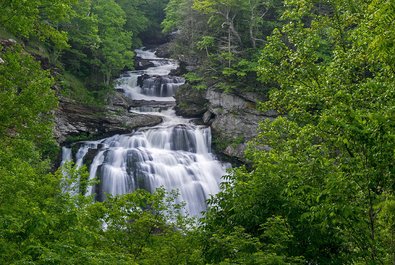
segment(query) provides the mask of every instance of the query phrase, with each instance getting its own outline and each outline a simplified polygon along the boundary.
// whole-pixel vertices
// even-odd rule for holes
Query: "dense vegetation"
[[[101,86],[109,82],[112,75],[132,62],[132,42],[139,46],[139,38],[159,31],[160,13],[163,9],[164,1],[100,1],[92,0],[48,1],[44,0],[14,1],[0,1],[1,11],[0,18],[1,27],[0,56],[0,256],[0,264],[152,264],[161,259],[164,264],[183,263],[201,259],[194,247],[194,238],[186,236],[191,232],[186,230],[189,220],[180,217],[179,206],[170,204],[174,195],[159,190],[153,194],[141,191],[119,198],[109,198],[105,203],[94,203],[93,198],[75,194],[84,194],[86,170],[77,171],[72,165],[66,165],[62,171],[51,172],[52,163],[56,158],[58,148],[52,136],[53,124],[53,111],[57,106],[57,94],[65,89],[74,89],[73,83],[79,83],[79,92],[88,94],[94,90],[102,90]],[[95,81],[88,92],[83,85]],[[72,190],[77,188],[72,183],[78,180],[81,184],[77,191]],[[64,179],[64,172],[70,177],[69,181]],[[132,19],[138,19],[138,24]],[[77,92],[72,90],[68,94]]]
[[[0,264],[393,264],[395,260],[395,150],[395,21],[395,4],[388,0],[363,1],[319,0],[294,1],[220,0],[189,0],[151,1],[129,0],[11,1],[1,0],[1,34],[12,36],[25,46],[2,40],[0,53]],[[186,75],[199,90],[211,85],[229,91],[254,91],[267,94],[269,99],[260,105],[261,110],[275,109],[281,116],[274,121],[262,121],[258,137],[252,141],[247,155],[251,163],[248,167],[235,168],[225,179],[220,193],[209,201],[209,209],[198,225],[180,215],[180,206],[171,204],[174,195],[160,190],[153,194],[142,191],[98,203],[83,195],[71,196],[72,181],[78,178],[81,182],[80,193],[86,188],[86,172],[66,165],[64,169],[72,179],[66,183],[61,172],[51,173],[50,168],[56,147],[52,139],[52,111],[56,106],[55,84],[71,84],[75,77],[83,84],[92,84],[88,93],[98,96],[117,71],[130,66],[131,48],[156,34],[165,4],[166,17],[162,24],[164,31],[178,30],[172,49],[183,59],[198,66],[197,71]],[[43,70],[43,57],[49,58],[50,70]]]
[[[395,205],[394,196],[395,181],[394,174],[395,119],[394,44],[393,30],[395,6],[391,1],[285,1],[281,6],[279,1],[229,1],[195,0],[192,6],[182,1],[170,1],[167,20],[163,22],[164,27],[180,25],[181,35],[195,33],[189,43],[191,57],[196,53],[205,58],[200,62],[203,66],[198,72],[201,80],[209,80],[217,87],[236,92],[251,89],[265,93],[269,90],[269,100],[259,106],[263,111],[274,109],[282,116],[273,122],[262,121],[259,136],[251,143],[248,155],[253,168],[236,168],[223,185],[221,193],[214,198],[201,226],[204,245],[203,254],[207,262],[226,264],[389,264],[394,262]],[[189,30],[185,18],[205,19],[210,28],[205,31],[198,24],[194,31]],[[186,6],[184,13],[176,12],[171,5],[179,2]],[[271,151],[263,151],[266,144],[271,147]]]
[[[160,23],[163,16],[163,9],[167,1],[159,0],[136,0],[132,1],[118,0],[79,0],[57,1],[37,0],[27,1],[15,1],[1,0],[0,5],[3,11],[0,17],[0,24],[2,31],[9,33],[4,36],[15,38],[27,48],[34,56],[39,58],[46,64],[45,68],[53,68],[60,72],[58,78],[63,88],[62,93],[84,103],[102,104],[111,87],[110,82],[113,77],[118,75],[121,70],[133,67],[133,56],[132,47],[138,47],[142,45],[141,39],[145,39],[152,35],[153,41],[160,41],[163,37],[160,31]]]

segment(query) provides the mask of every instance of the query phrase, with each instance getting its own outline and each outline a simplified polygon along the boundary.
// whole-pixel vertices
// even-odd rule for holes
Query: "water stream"
[[[191,120],[177,116],[171,107],[164,108],[155,106],[155,102],[161,103],[166,102],[170,103],[175,102],[174,94],[179,86],[185,82],[181,77],[169,76],[170,70],[177,68],[177,62],[169,59],[158,58],[152,51],[138,49],[136,55],[142,58],[151,60],[155,66],[143,71],[133,71],[129,72],[118,80],[117,89],[124,91],[125,95],[135,100],[142,101],[141,107],[130,109],[134,112],[155,114],[162,117],[163,121],[160,125],[147,128],[141,128],[129,135],[117,135],[97,141],[88,141],[80,143],[78,151],[73,158],[69,148],[63,148],[63,162],[73,159],[78,166],[82,165],[88,154],[94,152],[94,156],[89,169],[91,179],[99,178],[100,182],[96,186],[89,187],[88,194],[95,194],[97,200],[104,200],[107,193],[113,195],[129,193],[139,188],[151,191],[162,186],[167,190],[179,190],[178,202],[185,202],[187,211],[190,215],[199,216],[201,212],[206,209],[206,200],[210,195],[218,192],[220,180],[225,173],[226,165],[217,160],[211,151],[211,132],[210,127],[194,124]],[[144,102],[150,102],[145,107]]]

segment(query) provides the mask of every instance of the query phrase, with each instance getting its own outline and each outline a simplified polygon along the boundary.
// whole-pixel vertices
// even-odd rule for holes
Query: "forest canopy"
[[[70,0],[66,1],[50,0],[0,0],[0,180],[0,264],[394,264],[395,260],[395,57],[395,4],[389,0],[325,0],[285,1],[263,0]],[[121,71],[132,67],[133,49],[156,38],[161,30],[175,33],[171,44],[173,55],[196,67],[189,80],[193,87],[201,90],[210,86],[228,93],[252,91],[266,96],[268,100],[259,104],[260,111],[275,110],[280,116],[273,121],[262,119],[257,137],[249,143],[247,165],[235,168],[224,179],[220,192],[209,200],[207,210],[198,222],[181,214],[182,205],[174,204],[176,194],[159,189],[152,194],[141,190],[101,202],[85,196],[87,171],[67,164],[55,173],[52,167],[58,150],[52,135],[54,115],[59,95],[70,95],[86,101],[105,95],[111,87],[111,79]],[[84,184],[75,197],[69,192],[77,178]],[[83,93],[76,95],[75,79],[83,84]],[[64,173],[72,178],[65,182]]]

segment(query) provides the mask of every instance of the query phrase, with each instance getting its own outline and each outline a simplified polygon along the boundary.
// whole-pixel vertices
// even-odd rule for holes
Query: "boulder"
[[[208,110],[208,102],[205,96],[205,92],[194,89],[190,84],[185,84],[180,86],[177,91],[175,96],[176,100],[176,114],[184,117],[191,118],[197,118],[195,117],[201,118],[204,113]]]
[[[140,58],[142,57],[136,57],[135,60],[135,70],[145,70],[151,67],[154,67],[155,65],[151,60]]]
[[[167,42],[161,45],[156,47],[155,51],[155,55],[159,57],[160,58],[170,58],[171,56],[170,48],[170,44],[171,43]]]

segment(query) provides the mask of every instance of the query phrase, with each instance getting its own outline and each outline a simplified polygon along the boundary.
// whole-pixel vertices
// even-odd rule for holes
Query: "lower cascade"
[[[163,108],[157,107],[152,103],[175,102],[173,95],[178,88],[184,81],[181,77],[169,76],[170,71],[178,66],[173,60],[159,58],[151,51],[137,49],[137,56],[147,60],[151,60],[155,66],[143,71],[133,71],[129,72],[118,80],[117,89],[123,91],[125,95],[136,101],[142,101],[141,107],[129,110],[134,112],[155,114],[161,116],[163,120],[162,124],[149,128],[141,128],[128,135],[116,135],[101,140],[80,142],[79,148],[73,159],[71,149],[63,147],[63,163],[70,160],[74,160],[78,166],[90,162],[89,179],[99,179],[99,184],[89,187],[87,195],[94,195],[97,200],[101,201],[105,199],[106,194],[115,195],[129,193],[140,188],[153,192],[157,187],[164,187],[167,191],[179,190],[178,203],[185,202],[185,211],[192,216],[199,216],[206,208],[206,201],[210,196],[218,192],[221,178],[226,172],[227,165],[217,160],[211,151],[211,132],[210,127],[194,124],[192,120],[178,117],[172,107]],[[149,102],[149,106],[144,106],[144,102]]]

